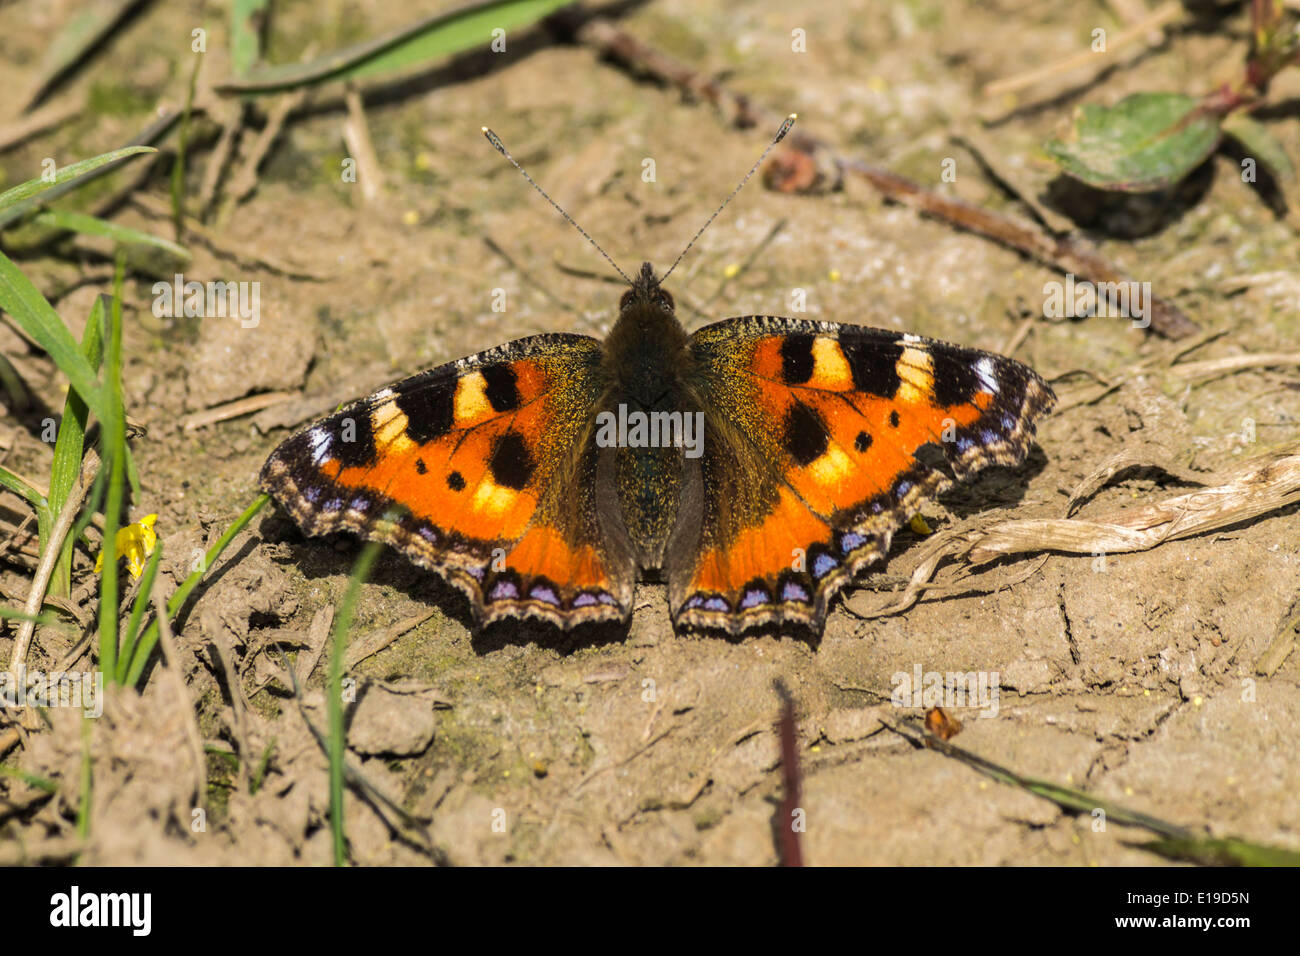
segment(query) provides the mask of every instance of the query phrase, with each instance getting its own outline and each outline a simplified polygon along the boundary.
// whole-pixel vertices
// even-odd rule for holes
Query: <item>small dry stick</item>
[[[9,670],[15,680],[19,679],[36,625],[34,619],[38,613],[64,541],[72,527],[99,468],[100,461],[97,453],[90,451],[83,460],[80,476],[66,500],[52,531],[32,581],[24,611],[30,617],[21,623],[13,645]]]
[[[1084,66],[1091,66],[1096,74],[1116,62],[1106,54],[1113,53],[1138,40],[1143,40],[1149,43],[1154,31],[1159,31],[1183,14],[1183,4],[1178,0],[1170,0],[1140,22],[1107,40],[1105,52],[1100,54],[1089,48],[1069,57],[1053,61],[1045,66],[986,84],[981,93],[986,97],[995,97],[1034,86],[1043,81]]]
[[[791,147],[809,153],[821,152],[842,170],[864,179],[887,198],[1020,252],[1050,268],[1098,282],[1129,282],[1125,275],[1082,240],[1071,235],[1055,236],[1033,224],[935,193],[891,171],[855,158],[841,156],[805,129],[790,133]],[[743,96],[732,93],[719,83],[657,51],[601,17],[584,21],[564,9],[548,20],[561,32],[567,32],[579,42],[656,79],[720,107],[736,127],[775,126],[780,119]],[[1198,327],[1172,303],[1152,295],[1149,329],[1167,338],[1179,339],[1198,331]]]
[[[280,96],[268,112],[265,125],[252,144],[242,164],[233,176],[222,210],[221,218],[250,195],[258,184],[258,170],[279,135],[291,113],[307,99],[308,90],[303,88]]]
[[[353,84],[348,84],[345,93],[347,117],[343,125],[343,137],[350,156],[354,160],[363,200],[370,202],[378,198],[385,185],[382,170],[370,135],[361,95]]]
[[[297,393],[285,392],[268,392],[240,399],[194,413],[183,419],[182,426],[185,431],[190,431],[259,411],[263,409],[297,397]]]
[[[1259,675],[1271,677],[1280,667],[1293,650],[1297,639],[1297,628],[1300,628],[1300,613],[1287,619],[1269,646],[1261,656],[1256,665],[1256,671]]]

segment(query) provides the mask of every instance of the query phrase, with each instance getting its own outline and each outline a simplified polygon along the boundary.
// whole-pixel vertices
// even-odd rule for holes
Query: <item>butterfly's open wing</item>
[[[375,393],[296,433],[273,452],[261,472],[261,486],[276,497],[309,536],[344,529],[394,546],[416,564],[436,571],[467,594],[484,622],[510,615],[539,617],[566,628],[586,621],[627,619],[636,569],[628,551],[600,535],[595,478],[596,460],[589,437],[598,390],[600,343],[584,335],[552,334],[527,338],[421,373]]]
[[[1035,420],[1052,407],[1055,395],[1037,374],[1018,362],[988,353],[879,329],[773,317],[743,317],[708,325],[691,336],[692,386],[708,416],[703,455],[696,468],[686,461],[682,514],[668,549],[669,602],[675,623],[735,632],[760,624],[793,620],[820,632],[830,599],[857,571],[886,554],[893,534],[924,502],[952,484],[946,470],[926,460],[925,445],[939,449],[955,476],[963,479],[987,465],[1021,463],[1033,438]]]

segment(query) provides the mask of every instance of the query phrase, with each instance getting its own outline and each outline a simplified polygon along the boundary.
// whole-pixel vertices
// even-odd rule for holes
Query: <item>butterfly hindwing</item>
[[[469,596],[479,617],[485,622],[509,615],[541,617],[565,628],[589,620],[622,620],[629,613],[635,569],[628,555],[603,543],[595,498],[595,456],[588,451],[593,405],[599,394],[600,343],[586,336],[553,333],[524,339],[415,375],[348,406],[297,433],[277,448],[262,470],[261,486],[277,497],[309,536],[345,529],[392,545],[417,564],[437,571]]]
[[[744,317],[707,325],[691,337],[693,387],[709,420],[698,478],[683,484],[702,499],[692,506],[702,515],[698,528],[684,529],[670,545],[669,600],[675,622],[736,632],[758,624],[793,620],[820,631],[831,597],[862,568],[886,554],[893,534],[925,502],[952,484],[947,470],[927,461],[927,451],[939,451],[956,478],[965,478],[991,464],[1018,464],[1028,451],[1036,420],[1055,403],[1051,389],[1031,369],[1005,357],[913,336],[857,326],[770,317]]]

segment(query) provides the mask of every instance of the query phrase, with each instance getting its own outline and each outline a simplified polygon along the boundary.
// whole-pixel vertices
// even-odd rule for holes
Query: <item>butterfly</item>
[[[272,451],[259,480],[309,536],[344,530],[391,545],[417,565],[434,571],[467,595],[479,623],[533,617],[566,629],[588,622],[628,622],[638,579],[655,575],[665,582],[674,627],[736,634],[760,626],[792,626],[820,634],[833,598],[864,569],[886,557],[894,533],[931,498],[990,465],[1019,465],[1032,443],[1036,421],[1054,405],[1053,391],[1035,371],[1007,357],[888,330],[795,318],[744,316],[713,323],[688,334],[676,315],[673,298],[647,262],[622,296],[618,318],[604,341],[580,334],[544,334],[525,338],[407,377],[304,428]]]

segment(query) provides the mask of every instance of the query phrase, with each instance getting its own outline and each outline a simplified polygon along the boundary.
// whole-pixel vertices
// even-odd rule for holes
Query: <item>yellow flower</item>
[[[115,537],[116,551],[119,558],[125,557],[131,577],[138,579],[143,573],[146,561],[152,554],[156,546],[157,536],[153,526],[157,518],[157,514],[150,514],[139,520],[118,530]],[[94,571],[97,575],[103,571],[103,551],[97,557]]]

